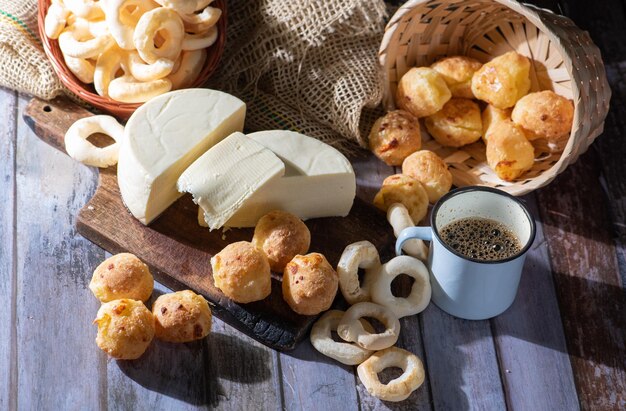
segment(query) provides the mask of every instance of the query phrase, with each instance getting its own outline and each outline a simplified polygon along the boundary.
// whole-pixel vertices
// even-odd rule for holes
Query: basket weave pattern
[[[531,58],[531,91],[549,90],[573,100],[575,107],[574,122],[570,136],[557,150],[549,148],[546,142],[541,140],[533,142],[537,158],[532,169],[515,182],[506,182],[499,179],[487,164],[484,143],[478,142],[458,149],[441,146],[425,132],[423,148],[434,151],[448,163],[455,186],[484,185],[498,188],[515,195],[523,195],[547,184],[582,154],[602,131],[611,94],[600,53],[586,32],[581,30],[569,19],[530,5],[523,5],[513,0],[411,0],[401,7],[388,23],[379,53],[384,79],[384,104],[387,109],[393,109],[398,79],[412,67],[429,65],[444,56],[465,55],[484,62],[512,50]]]
[[[49,59],[54,70],[63,84],[72,92],[93,106],[123,119],[127,119],[141,104],[135,103],[123,103],[97,94],[92,84],[86,84],[77,79],[71,71],[67,68],[57,40],[53,40],[47,37],[44,30],[44,19],[51,2],[50,0],[39,0],[38,19],[38,25],[39,35],[42,41],[44,50]],[[217,23],[218,31],[218,37],[215,43],[207,49],[207,56],[204,67],[195,81],[191,84],[190,88],[202,86],[216,69],[224,49],[226,38],[227,17],[225,0],[216,0],[211,6],[222,9],[222,15]]]

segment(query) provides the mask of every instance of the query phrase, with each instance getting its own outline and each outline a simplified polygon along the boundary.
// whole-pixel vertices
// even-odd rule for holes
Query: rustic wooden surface
[[[370,397],[355,376],[354,368],[341,366],[318,354],[306,340],[291,353],[280,353],[262,345],[217,319],[211,336],[198,343],[179,345],[155,343],[140,361],[110,361],[94,347],[95,328],[91,323],[98,306],[87,287],[92,269],[108,254],[75,232],[77,212],[95,192],[98,172],[75,162],[39,140],[20,119],[28,98],[0,89],[0,262],[0,366],[0,409],[220,409],[421,410],[506,409],[521,410],[617,410],[626,408],[626,295],[623,288],[626,277],[626,147],[623,134],[626,129],[626,47],[623,39],[626,16],[623,0],[603,0],[592,5],[581,0],[540,0],[533,2],[571,16],[601,46],[614,96],[604,133],[580,159],[549,186],[525,198],[539,225],[537,240],[528,257],[517,298],[510,309],[494,320],[474,322],[454,319],[432,306],[419,316],[403,319],[400,345],[418,354],[424,360],[427,376],[425,384],[405,402],[397,404],[382,402]],[[378,162],[355,158],[360,197],[369,201],[381,180],[394,171]],[[158,284],[155,295],[169,290]]]

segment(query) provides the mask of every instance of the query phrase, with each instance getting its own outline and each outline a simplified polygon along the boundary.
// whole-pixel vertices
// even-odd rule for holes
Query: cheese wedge
[[[194,200],[204,212],[204,219],[207,225],[211,230],[221,228],[241,207],[246,201],[266,184],[284,175],[285,167],[283,163],[272,151],[241,133],[234,133],[210,149],[185,170],[178,180],[177,186],[180,192],[188,192],[192,194]]]
[[[118,164],[118,181],[123,201],[134,216],[144,224],[149,224],[182,195],[176,188],[177,179],[187,167],[211,147],[232,133],[243,129],[246,107],[242,101],[226,93],[208,89],[186,89],[166,93],[151,100],[137,109],[127,122],[124,138],[120,148]]]
[[[334,148],[316,139],[291,131],[274,130],[248,134],[249,138],[259,143],[275,153],[285,163],[285,176],[270,182],[254,193],[226,223],[227,227],[253,227],[262,216],[271,211],[277,209],[289,212],[304,220],[312,218],[348,215],[353,203],[356,192],[356,183],[354,171],[348,159]],[[204,227],[202,215],[200,209],[198,222]]]

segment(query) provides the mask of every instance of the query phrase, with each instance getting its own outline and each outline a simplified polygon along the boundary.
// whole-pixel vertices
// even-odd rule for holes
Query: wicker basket
[[[57,40],[48,39],[44,31],[44,19],[51,2],[50,0],[39,0],[38,19],[38,26],[39,34],[43,44],[44,50],[50,61],[54,70],[64,85],[83,100],[95,107],[112,114],[117,117],[126,120],[141,104],[135,103],[122,103],[109,98],[98,95],[92,85],[83,83],[70,72],[65,63]],[[207,49],[207,56],[204,67],[197,78],[189,87],[198,87],[204,84],[216,68],[223,53],[226,39],[227,15],[226,0],[216,0],[211,6],[222,9],[222,15],[217,23],[218,31],[218,37],[215,43]]]
[[[399,8],[388,24],[379,53],[384,79],[384,104],[387,109],[393,109],[397,82],[406,71],[415,66],[426,66],[445,56],[466,55],[483,62],[509,51],[514,50],[532,59],[533,63],[531,71],[532,91],[548,89],[573,100],[575,107],[574,124],[569,138],[561,147],[549,149],[545,142],[539,141],[535,144],[537,159],[532,169],[516,182],[506,182],[499,179],[486,163],[485,148],[482,141],[457,149],[441,146],[426,134],[423,147],[437,153],[448,163],[456,186],[483,185],[499,188],[514,195],[523,195],[547,184],[582,154],[602,131],[611,95],[600,53],[587,33],[576,27],[571,20],[531,5],[523,5],[513,0],[411,0]]]

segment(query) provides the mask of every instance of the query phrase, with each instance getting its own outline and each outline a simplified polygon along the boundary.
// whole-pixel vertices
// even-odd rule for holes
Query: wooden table
[[[81,165],[39,141],[20,118],[28,97],[0,89],[0,302],[0,409],[34,410],[49,409],[291,409],[346,410],[359,409],[453,410],[474,409],[557,410],[626,408],[626,310],[624,286],[626,277],[626,166],[626,85],[625,6],[621,0],[595,2],[592,8],[584,1],[538,1],[534,2],[569,15],[583,28],[588,30],[602,50],[613,91],[612,107],[602,136],[581,159],[547,187],[525,197],[538,223],[538,235],[526,264],[516,302],[503,315],[488,321],[466,321],[453,318],[431,304],[421,315],[403,319],[400,345],[423,358],[428,375],[423,386],[404,403],[384,403],[368,395],[351,367],[341,366],[316,352],[307,340],[291,353],[280,353],[264,347],[216,319],[211,336],[198,343],[178,345],[156,342],[140,360],[129,362],[110,361],[94,344],[96,329],[91,323],[99,306],[87,287],[92,271],[108,254],[76,233],[74,226],[76,212],[94,193],[97,171]],[[369,201],[383,178],[394,171],[379,162],[356,159],[360,196]],[[157,285],[155,294],[169,291]]]

